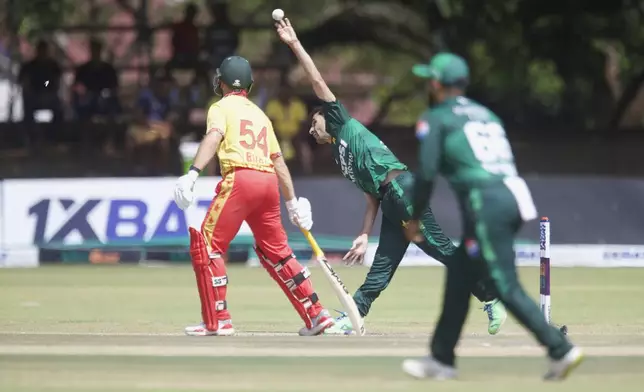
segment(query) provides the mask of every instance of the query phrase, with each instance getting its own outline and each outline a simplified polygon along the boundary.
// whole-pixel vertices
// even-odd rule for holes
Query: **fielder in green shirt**
[[[366,195],[367,207],[361,232],[344,259],[350,263],[361,263],[368,248],[368,237],[380,207],[383,215],[379,242],[372,265],[364,282],[355,293],[353,298],[363,319],[368,313],[372,304],[391,281],[410,243],[405,237],[404,227],[411,218],[411,196],[413,176],[388,148],[385,144],[358,121],[350,116],[345,108],[329,89],[310,57],[300,43],[288,19],[277,23],[277,30],[281,39],[291,47],[311,81],[316,95],[323,101],[322,106],[313,113],[310,133],[319,144],[330,144],[335,161],[339,166],[344,177],[350,180]],[[421,214],[423,240],[418,245],[426,254],[448,266],[455,256],[456,248],[437,223],[431,210],[428,206]],[[504,308],[498,299],[491,282],[477,279],[470,291],[483,303],[488,317],[488,333],[497,334],[507,316]],[[351,334],[352,328],[350,320],[344,315],[337,319],[335,325],[324,332],[330,334]],[[488,276],[485,270],[476,273],[482,277]]]
[[[414,66],[413,72],[418,76],[429,80],[429,91],[436,105],[421,115],[417,132],[420,139],[419,166],[413,191],[412,219],[407,228],[407,238],[421,244],[424,240],[422,228],[424,211],[430,197],[434,180],[440,173],[446,178],[457,196],[463,223],[463,233],[460,245],[447,270],[442,312],[431,341],[430,356],[417,360],[406,360],[403,365],[404,371],[417,378],[429,377],[443,379],[456,378],[455,351],[467,315],[470,301],[470,288],[478,277],[475,272],[485,268],[494,283],[500,299],[513,316],[531,332],[542,346],[547,348],[552,363],[545,379],[563,379],[583,358],[581,351],[570,343],[559,329],[548,324],[536,303],[526,294],[518,278],[515,265],[514,238],[522,224],[538,217],[529,189],[524,180],[518,176],[511,147],[500,119],[488,109],[463,95],[469,79],[469,69],[465,60],[455,54],[441,53],[434,56],[428,64]]]

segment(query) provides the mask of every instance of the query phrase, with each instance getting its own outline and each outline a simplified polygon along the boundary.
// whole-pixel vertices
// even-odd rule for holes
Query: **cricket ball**
[[[276,21],[281,21],[284,17],[284,11],[281,9],[274,9],[272,13],[272,18]]]

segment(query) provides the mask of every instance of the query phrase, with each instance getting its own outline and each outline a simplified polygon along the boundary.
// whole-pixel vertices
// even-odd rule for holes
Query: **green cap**
[[[469,79],[469,68],[465,60],[461,57],[455,54],[449,53],[438,53],[431,58],[429,64],[418,64],[413,66],[412,71],[415,75],[421,78],[434,79],[445,85],[452,85],[461,82],[467,83]]]
[[[223,60],[220,66],[217,70],[213,83],[216,91],[219,89],[219,81],[221,81],[231,88],[236,89],[245,90],[249,92],[253,84],[252,70],[249,62],[245,58],[238,56],[230,56]]]

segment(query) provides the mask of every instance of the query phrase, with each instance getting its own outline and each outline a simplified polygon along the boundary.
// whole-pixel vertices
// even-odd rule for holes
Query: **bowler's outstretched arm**
[[[335,102],[336,98],[322,77],[309,54],[306,51],[297,37],[295,32],[288,19],[284,19],[276,23],[277,32],[281,40],[289,46],[304,69],[311,83],[315,93],[320,100],[327,102]]]

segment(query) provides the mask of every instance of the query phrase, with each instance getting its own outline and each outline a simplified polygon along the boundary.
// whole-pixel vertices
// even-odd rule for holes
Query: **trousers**
[[[286,234],[281,222],[280,207],[280,196],[277,176],[273,173],[237,168],[225,176],[217,186],[216,195],[211,204],[202,225],[202,233],[205,239],[209,253],[226,254],[231,241],[239,231],[242,224],[246,220],[252,231],[257,245],[270,260],[281,260],[291,255],[292,251],[288,243]]]
[[[430,344],[433,357],[445,364],[453,366],[455,361],[455,348],[458,341],[469,310],[470,287],[478,277],[478,272],[483,268],[488,270],[490,278],[498,293],[501,301],[514,318],[525,326],[548,351],[551,358],[560,359],[571,349],[571,345],[559,329],[547,323],[538,306],[526,293],[518,278],[515,264],[514,239],[522,224],[518,208],[513,195],[503,183],[496,185],[472,189],[460,197],[461,212],[464,223],[464,231],[461,243],[451,264],[447,269],[442,312]]]
[[[404,227],[411,218],[411,197],[414,179],[413,174],[404,171],[383,188],[381,201],[382,221],[379,242],[373,262],[363,284],[358,289],[353,296],[362,317],[367,316],[372,304],[387,287],[391,281],[410,243],[406,238],[404,232]],[[428,255],[445,265],[449,266],[457,255],[457,248],[445,234],[438,224],[430,207],[427,207],[420,217],[422,233],[424,238],[423,242],[417,245]],[[487,272],[482,265],[477,274],[478,278],[473,284],[471,291],[480,301],[485,302],[496,298],[497,294],[493,284],[487,276]]]
[[[217,186],[216,195],[208,210],[201,229],[205,249],[195,249],[196,254],[205,256],[193,260],[198,283],[202,282],[200,293],[210,289],[208,279],[211,274],[214,290],[213,297],[219,305],[210,313],[216,313],[219,320],[230,320],[226,299],[228,279],[222,257],[227,253],[230,243],[238,232],[243,222],[247,222],[253,233],[255,241],[255,249],[262,265],[278,284],[305,323],[307,328],[311,328],[313,320],[319,315],[323,308],[309,278],[310,272],[297,261],[288,243],[287,235],[281,223],[279,186],[277,176],[273,173],[265,172],[242,168],[237,168],[228,173]],[[212,300],[206,295],[200,294],[203,309],[210,309]],[[210,259],[206,263],[207,271],[203,269],[204,259]]]

